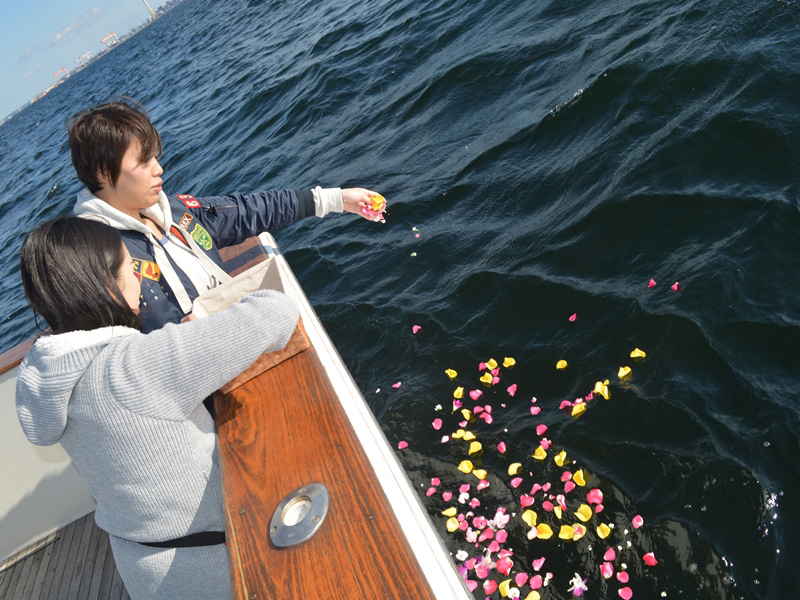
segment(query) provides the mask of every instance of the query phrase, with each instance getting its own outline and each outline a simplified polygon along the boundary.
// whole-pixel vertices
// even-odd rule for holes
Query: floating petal
[[[534,511],[529,509],[524,511],[521,516],[522,519],[528,526],[533,527],[537,524],[538,515]]]
[[[451,437],[454,439],[463,439],[464,436],[466,432],[462,429],[460,429],[453,433]]]
[[[590,504],[598,504],[602,503],[603,499],[603,494],[600,489],[594,488],[587,495],[587,499]]]
[[[454,517],[457,515],[458,511],[456,507],[450,507],[441,512],[442,515],[449,517]]]
[[[577,485],[581,486],[585,486],[586,483],[584,471],[582,469],[577,471],[576,471],[574,475],[573,476],[573,480]]]
[[[508,536],[508,532],[504,529],[499,531],[495,534],[495,540],[500,544],[502,544],[506,542]],[[494,550],[495,552],[500,549],[499,548],[498,546],[498,548]]]
[[[543,447],[540,445],[536,450],[533,455],[534,458],[538,460],[543,460],[546,458],[547,454]]]
[[[470,431],[465,431],[463,437],[464,441],[470,441],[475,439],[476,437],[474,433]]]
[[[497,590],[497,583],[493,580],[486,580],[483,585],[484,591],[487,595],[491,595],[493,593]]]
[[[459,464],[458,469],[460,471],[466,474],[468,474],[472,472],[474,467],[473,466],[472,462],[468,460],[464,460]]]
[[[542,567],[545,561],[545,557],[541,557],[541,558],[536,559],[532,562],[532,566],[534,570],[538,572]]]
[[[569,321],[572,322],[576,321],[577,319],[577,313],[575,313],[569,317]]]
[[[520,506],[523,508],[530,506],[534,503],[534,500],[532,496],[527,495],[523,494],[520,498]]]
[[[482,444],[477,441],[472,441],[469,448],[468,454],[471,456],[477,456],[483,453],[482,448]]]
[[[505,453],[507,448],[506,443],[504,442],[500,442],[498,445],[498,451],[501,453]]]
[[[505,357],[503,361],[503,366],[507,368],[514,366],[516,363],[515,359],[511,357]]]
[[[482,469],[473,469],[472,474],[476,477],[481,480],[485,480],[488,475],[487,471]]]
[[[471,411],[465,408],[460,411],[462,415],[465,420],[469,421],[473,418],[472,415]]]
[[[452,496],[452,492],[446,491],[442,493],[442,497],[445,502],[447,502],[451,500]]]
[[[421,330],[421,326],[417,325],[413,325],[412,328],[412,333],[415,334]]]
[[[486,488],[490,486],[490,483],[485,479],[481,479],[476,486],[477,490],[481,490]]]
[[[493,379],[493,376],[489,373],[487,372],[479,378],[480,381],[485,384],[491,384]]]
[[[629,600],[633,597],[633,593],[631,589],[628,587],[623,587],[618,590],[618,595],[624,600]]]
[[[566,452],[562,450],[562,451],[557,454],[554,458],[554,462],[559,466],[563,466],[566,458]]]
[[[516,477],[511,480],[510,485],[514,488],[518,488],[521,483],[522,483],[523,479],[520,477]]]
[[[543,435],[546,432],[548,428],[545,424],[538,424],[536,428],[536,434],[539,436]]]
[[[616,553],[614,549],[610,548],[604,553],[603,557],[604,561],[613,562],[616,558]]]
[[[671,290],[675,292],[679,292],[682,291],[682,288],[679,282],[676,281],[671,287]]]
[[[650,288],[654,287],[656,285],[656,281],[655,280],[651,278],[649,282],[647,287]]]
[[[457,373],[455,370],[451,369],[445,369],[445,374],[452,380],[456,378],[457,377]]]
[[[531,591],[525,598],[524,600],[541,600],[541,595],[536,591]]]
[[[639,515],[637,515],[633,517],[632,522],[632,526],[636,529],[637,529],[643,525],[643,518]]]
[[[512,580],[510,579],[506,579],[499,584],[498,589],[502,597],[508,597],[510,585]]]
[[[653,552],[647,552],[643,557],[643,559],[646,565],[650,566],[654,566],[658,564],[658,562]]]
[[[463,397],[464,388],[460,386],[458,387],[457,387],[453,394],[454,398],[459,399]]]
[[[508,472],[509,476],[513,476],[518,474],[521,472],[522,468],[522,464],[518,462],[516,462],[511,464],[508,468]]]
[[[399,381],[393,384],[392,385],[393,388],[397,388],[401,387],[402,383],[402,382]]]
[[[556,367],[558,369],[565,369],[568,365],[567,361],[562,359],[557,362]]]
[[[518,572],[515,576],[514,580],[516,585],[520,587],[524,586],[527,582],[529,578],[530,577],[526,574],[521,572]]]
[[[497,561],[496,565],[496,569],[501,573],[505,575],[508,575],[513,567],[513,561],[508,557],[504,557]]]
[[[610,527],[606,524],[600,524],[596,529],[598,535],[601,539],[605,539],[610,535],[611,531]]]
[[[644,358],[646,357],[646,353],[638,348],[635,348],[630,354],[631,359],[632,358]]]
[[[399,449],[403,449],[408,447],[408,443],[406,441],[402,440],[399,442],[398,443],[398,447]]]
[[[508,394],[513,397],[515,394],[517,390],[517,384],[511,384],[507,389]]]
[[[471,390],[468,395],[473,399],[471,400],[476,401],[482,396],[483,392],[480,390]]]
[[[618,373],[618,378],[622,380],[623,380],[630,377],[632,372],[631,368],[627,366],[624,366],[619,368]]]
[[[530,580],[530,584],[531,588],[535,590],[542,588],[543,584],[543,580],[541,575],[534,575]],[[539,559],[543,562],[544,559]]]
[[[530,409],[531,414],[535,416],[539,414],[541,412],[541,408],[536,406],[532,406]]]
[[[608,562],[605,562],[600,565],[600,570],[601,574],[604,579],[608,579],[612,577],[614,572],[614,568],[612,564]]]
[[[574,405],[571,412],[571,416],[575,418],[579,417],[579,416],[585,412],[586,408],[586,403],[579,403]]]
[[[553,531],[549,525],[542,523],[537,525],[538,537],[542,539],[548,539],[553,536]]]
[[[573,527],[566,525],[562,525],[559,532],[559,538],[566,540],[572,540],[573,535],[574,531]]]
[[[452,517],[451,517],[447,520],[446,525],[446,527],[449,533],[450,532],[455,532],[459,527],[459,522],[456,518]]]
[[[576,515],[581,521],[586,522],[592,517],[592,511],[591,507],[585,504],[581,504],[575,512]]]
[[[621,571],[616,574],[617,579],[622,583],[627,583],[629,580],[629,575],[626,571]]]
[[[485,362],[486,366],[489,370],[493,370],[497,368],[498,367],[498,363],[492,358],[491,358],[487,361]]]
[[[432,424],[434,429],[436,430],[440,430],[441,428],[443,423],[441,418],[435,418]]]
[[[436,493],[436,491],[437,491],[435,487],[429,487],[426,491],[426,496],[428,496],[428,497]]]

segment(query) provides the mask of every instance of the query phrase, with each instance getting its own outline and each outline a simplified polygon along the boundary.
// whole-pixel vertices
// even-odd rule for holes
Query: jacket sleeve
[[[109,357],[107,373],[109,388],[118,402],[129,410],[152,417],[170,420],[183,420],[209,395],[250,366],[260,354],[284,348],[291,336],[298,322],[298,309],[292,300],[280,292],[266,290],[253,293],[227,309],[204,318],[181,324],[170,324],[148,334],[131,336],[112,350],[115,356]]]
[[[315,214],[314,196],[311,190],[272,190],[251,194],[234,193],[228,196],[197,198],[200,207],[194,210],[194,214],[208,231],[219,247],[231,246],[242,242],[247,238],[288,225]]]

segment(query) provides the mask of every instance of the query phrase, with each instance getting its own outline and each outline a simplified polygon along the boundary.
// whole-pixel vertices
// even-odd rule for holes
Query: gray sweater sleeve
[[[148,334],[130,336],[109,348],[106,369],[107,384],[115,399],[129,410],[153,417],[171,420],[184,420],[206,397],[249,367],[261,353],[278,350],[285,346],[295,329],[298,319],[298,310],[293,301],[283,294],[275,291],[260,291],[249,295],[227,309],[204,318],[181,324],[171,324]]]

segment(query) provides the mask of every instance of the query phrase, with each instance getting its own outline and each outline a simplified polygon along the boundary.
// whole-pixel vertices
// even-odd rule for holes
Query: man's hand
[[[370,204],[370,199],[380,195],[376,192],[361,188],[347,188],[342,190],[343,204],[344,210],[356,214],[365,218],[370,218],[362,212],[362,208],[367,208]]]

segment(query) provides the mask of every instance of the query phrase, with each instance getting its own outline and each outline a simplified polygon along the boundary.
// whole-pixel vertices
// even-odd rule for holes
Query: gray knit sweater
[[[146,335],[126,327],[112,327],[40,337],[19,368],[16,398],[19,420],[28,439],[34,444],[49,445],[60,442],[72,459],[97,503],[96,524],[116,537],[136,541],[163,541],[206,530],[225,529],[216,438],[213,423],[201,401],[250,365],[262,352],[280,349],[287,343],[296,325],[299,311],[288,297],[275,291],[261,291],[250,295],[226,310],[186,324],[170,325]]]

